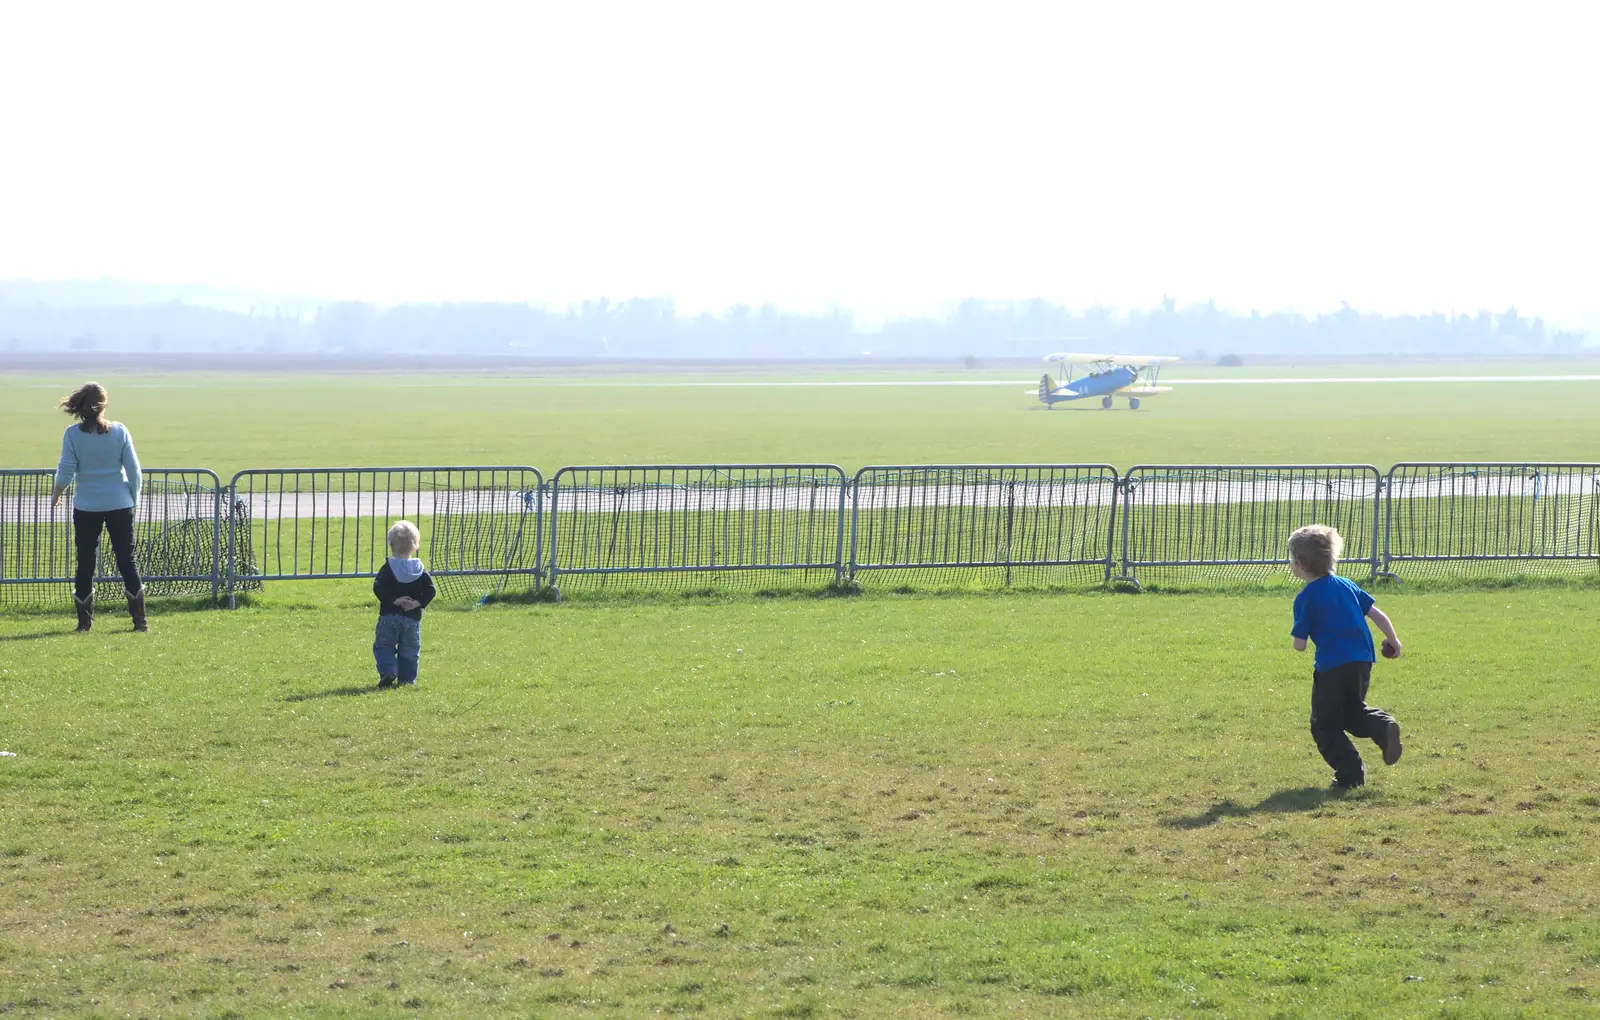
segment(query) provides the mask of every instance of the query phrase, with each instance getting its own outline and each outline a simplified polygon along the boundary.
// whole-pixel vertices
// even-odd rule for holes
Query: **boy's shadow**
[[[1217,803],[1198,815],[1162,820],[1162,825],[1183,829],[1205,828],[1227,817],[1243,817],[1263,813],[1290,813],[1314,810],[1324,805],[1332,796],[1326,787],[1301,787],[1277,791],[1253,806],[1238,805],[1229,798]]]

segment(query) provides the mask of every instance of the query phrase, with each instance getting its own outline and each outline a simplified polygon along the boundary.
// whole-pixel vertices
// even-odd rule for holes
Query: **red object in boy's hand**
[[[1381,653],[1386,658],[1392,659],[1397,658],[1400,654],[1400,649],[1393,643],[1385,638],[1381,645]]]

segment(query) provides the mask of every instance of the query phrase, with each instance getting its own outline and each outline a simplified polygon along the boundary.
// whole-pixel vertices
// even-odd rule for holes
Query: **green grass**
[[[605,377],[236,376],[101,374],[112,396],[111,415],[130,424],[144,462],[158,466],[205,466],[223,477],[248,467],[449,464],[529,464],[550,472],[567,464],[825,462],[853,469],[869,464],[986,463],[1237,463],[1374,463],[1439,459],[1588,460],[1600,446],[1600,382],[1568,382],[1180,387],[1137,413],[1070,407],[1047,410],[1019,387],[829,388],[621,387]],[[16,375],[0,380],[0,465],[53,466],[65,422],[53,402],[78,380],[64,376]],[[1435,366],[1338,366],[1339,373],[1451,371],[1510,374],[1515,366],[1467,363]],[[1330,367],[1273,366],[1273,374],[1304,375]],[[943,373],[943,378],[1009,377],[1013,372]],[[827,377],[880,378],[886,373],[830,370]],[[1523,369],[1585,370],[1585,365],[1534,365]],[[736,381],[748,376],[729,373],[712,381]],[[1196,376],[1230,371],[1195,367]],[[888,372],[903,379],[931,373]]]
[[[1592,689],[1600,595],[1586,590],[1384,594],[1409,654],[1377,669],[1372,696],[1407,726],[1407,755],[1355,796],[1326,799],[1327,774],[1306,733],[1309,660],[1288,650],[1286,599],[1218,596],[761,599],[505,606],[429,613],[419,687],[370,692],[370,615],[363,586],[270,589],[240,612],[164,612],[137,638],[113,615],[78,637],[64,616],[0,615],[0,747],[17,755],[0,758],[0,1007],[22,1015],[641,1016],[1586,1016],[1600,993],[1599,710]]]
[[[1309,660],[1287,650],[1287,595],[903,597],[881,593],[910,578],[884,571],[857,598],[596,595],[653,583],[564,579],[580,600],[430,610],[418,688],[372,692],[370,598],[362,581],[269,584],[235,614],[164,605],[139,639],[108,606],[91,636],[70,635],[68,616],[8,609],[0,614],[0,751],[0,865],[0,1015],[566,1016],[1582,1016],[1600,995],[1599,714],[1592,691],[1600,591],[1584,586],[1381,592],[1409,647],[1406,659],[1379,667],[1372,697],[1408,727],[1407,758],[1357,795],[1334,801],[1306,729]],[[1265,463],[1478,459],[1595,460],[1600,424],[1594,383],[1179,388],[1139,413],[1043,408],[1018,388],[620,388],[599,377],[100,375],[148,465],[215,468],[335,465],[816,462],[859,465],[954,462]],[[0,381],[0,466],[52,466],[64,422],[52,402],[79,379],[12,375]],[[1591,364],[1182,367],[1188,376],[1593,372]],[[851,378],[1020,378],[1014,370],[910,373],[878,367]],[[1093,584],[1086,568],[1027,573],[1038,584]],[[998,569],[943,575],[951,586],[998,583]],[[761,369],[663,380],[777,378]]]

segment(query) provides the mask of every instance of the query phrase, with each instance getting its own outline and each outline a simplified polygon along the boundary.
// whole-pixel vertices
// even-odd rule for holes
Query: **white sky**
[[[583,297],[676,295],[681,311],[767,301],[804,309],[835,301],[871,316],[935,310],[959,297],[1046,297],[1076,306],[1148,307],[1166,296],[1245,309],[1357,307],[1393,312],[1507,307],[1569,323],[1600,313],[1600,85],[1595,76],[1600,8],[1584,2],[1090,3],[657,2],[359,3],[0,0],[0,278],[118,277],[380,301],[504,299],[559,303]]]

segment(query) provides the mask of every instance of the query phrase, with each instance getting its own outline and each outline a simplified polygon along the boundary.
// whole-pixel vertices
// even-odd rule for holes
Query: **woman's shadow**
[[[1253,806],[1240,805],[1229,799],[1216,803],[1201,814],[1163,820],[1161,824],[1174,828],[1187,829],[1205,828],[1227,817],[1242,817],[1266,813],[1292,813],[1316,810],[1336,796],[1325,787],[1302,787],[1277,791]]]
[[[8,642],[45,639],[70,636],[78,632],[65,629],[52,630],[6,635],[0,635],[0,642]]]

